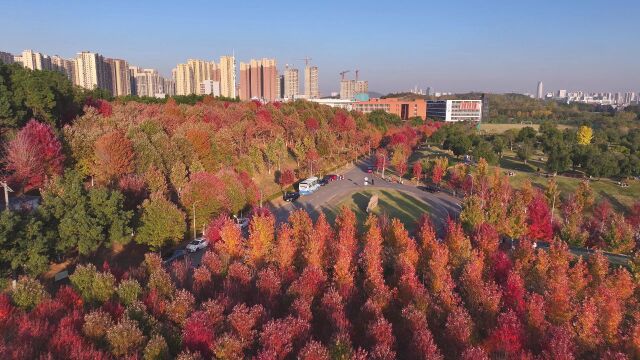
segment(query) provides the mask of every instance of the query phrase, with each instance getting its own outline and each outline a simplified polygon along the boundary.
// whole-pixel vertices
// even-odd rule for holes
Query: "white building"
[[[542,81],[539,81],[537,87],[537,98],[539,99],[543,99],[544,93],[544,87]]]
[[[346,99],[333,99],[329,98],[327,99],[309,99],[309,101],[336,108],[344,109],[348,111],[352,110],[355,103],[355,101]]]
[[[199,88],[199,94],[204,95],[211,95],[215,97],[219,97],[221,95],[220,86],[220,82],[218,81],[209,80],[205,80],[200,83]]]
[[[433,101],[427,101],[427,117],[447,122],[470,121],[481,121],[482,117],[482,100],[437,100]]]

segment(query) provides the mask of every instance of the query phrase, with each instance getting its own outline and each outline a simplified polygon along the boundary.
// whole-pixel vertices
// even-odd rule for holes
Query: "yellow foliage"
[[[593,136],[593,131],[590,127],[586,126],[580,126],[580,127],[577,133],[577,140],[579,144],[583,145],[587,145],[591,143]]]

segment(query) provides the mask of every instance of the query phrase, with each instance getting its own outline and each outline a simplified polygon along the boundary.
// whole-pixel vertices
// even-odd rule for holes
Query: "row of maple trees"
[[[573,257],[565,242],[556,237],[548,250],[534,248],[533,241],[547,235],[550,225],[539,219],[539,214],[550,211],[547,201],[531,201],[524,211],[514,208],[526,195],[527,190],[512,190],[504,177],[479,173],[488,178],[488,192],[509,190],[510,198],[503,198],[510,222],[521,223],[524,230],[514,248],[501,246],[501,239],[515,236],[511,229],[491,220],[492,207],[482,209],[483,218],[475,223],[464,211],[459,221],[450,218],[440,239],[428,216],[421,220],[415,235],[410,235],[398,219],[371,216],[361,225],[351,210],[343,208],[332,226],[322,214],[315,222],[302,209],[293,213],[288,222],[276,227],[273,215],[265,209],[255,209],[247,238],[227,217],[218,218],[219,226],[209,234],[213,242],[194,270],[187,261],[177,261],[165,268],[156,254],[147,254],[144,264],[127,270],[81,264],[70,277],[71,285],[59,288],[52,297],[36,279],[21,278],[14,289],[0,296],[0,358],[30,359],[37,358],[106,359],[110,358],[181,359],[217,358],[300,359],[483,359],[494,358],[563,359],[584,358],[628,359],[640,357],[639,267],[632,264],[630,270],[610,265],[605,256],[598,252],[586,259]],[[482,190],[466,197],[466,203],[478,201]]]
[[[221,214],[236,214],[258,204],[272,194],[265,191],[274,180],[283,188],[290,186],[298,179],[320,173],[322,169],[344,164],[380,146],[401,146],[406,157],[424,134],[424,127],[414,128],[397,123],[369,122],[367,114],[351,113],[304,101],[290,103],[228,102],[206,97],[194,105],[179,105],[171,98],[164,104],[144,104],[133,101],[88,100],[81,115],[60,129],[36,120],[30,121],[3,146],[0,172],[17,194],[26,193],[43,195],[42,207],[33,212],[0,219],[0,232],[8,239],[0,239],[0,248],[13,251],[11,256],[0,256],[0,264],[33,274],[44,270],[49,258],[92,254],[103,245],[134,240],[154,250],[177,244],[186,237],[192,224],[199,233],[211,220]],[[100,207],[91,198],[112,198],[106,218],[95,221],[91,208]],[[46,238],[19,233],[20,223],[30,223],[46,231]],[[28,242],[21,253],[17,255],[15,242]],[[87,191],[77,189],[82,182]],[[94,189],[107,189],[101,193]]]

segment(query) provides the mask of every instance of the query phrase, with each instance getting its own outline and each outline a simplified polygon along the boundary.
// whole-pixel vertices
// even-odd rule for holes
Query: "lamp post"
[[[195,205],[201,201],[199,199],[192,204],[193,214],[193,238],[195,241],[196,237],[196,218]]]

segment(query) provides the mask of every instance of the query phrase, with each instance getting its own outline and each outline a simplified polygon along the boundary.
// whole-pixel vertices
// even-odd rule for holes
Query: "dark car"
[[[427,186],[423,186],[417,187],[420,189],[424,191],[430,192],[431,193],[435,193],[439,191],[439,189],[438,188],[434,186],[429,185]]]
[[[286,192],[283,196],[283,200],[288,202],[292,202],[297,200],[300,196],[300,193],[298,192]]]
[[[318,184],[321,184],[319,185],[324,186],[328,184],[329,182],[330,181],[325,178],[318,180]]]
[[[368,166],[367,169],[367,173],[373,173],[373,172],[375,168],[372,166]]]
[[[185,250],[183,249],[178,249],[176,250],[168,253],[162,256],[164,265],[168,265],[177,260],[183,259],[186,255],[187,254]]]

